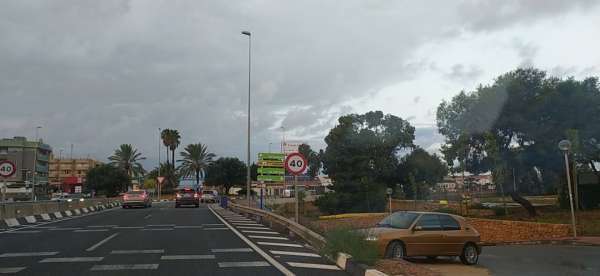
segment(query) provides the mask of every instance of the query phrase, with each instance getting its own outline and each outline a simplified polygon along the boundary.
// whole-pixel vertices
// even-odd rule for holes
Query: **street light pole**
[[[563,140],[559,142],[558,147],[564,152],[564,156],[566,172],[567,182],[569,197],[571,215],[572,225],[573,237],[577,239],[576,224],[576,223],[574,211],[573,199],[571,186],[570,171],[568,157],[568,153],[571,147],[571,142],[567,140]]]
[[[37,158],[38,144],[39,130],[43,127],[38,125],[35,129],[34,154],[33,162],[32,177],[32,184],[31,197],[31,201],[35,201],[35,188],[37,169]]]
[[[248,36],[248,102],[247,125],[247,176],[246,174],[247,182],[247,195],[248,207],[250,207],[251,201],[250,196],[251,180],[250,147],[250,138],[251,132],[250,134],[251,129],[250,125],[251,117],[251,33],[248,31],[242,31],[241,34]]]
[[[159,133],[158,138],[158,177],[162,176],[161,175],[161,153],[160,155],[161,149],[161,128],[158,128]],[[157,193],[158,197],[158,202],[160,202],[161,196],[161,184],[159,183],[157,178],[157,185],[158,189]]]

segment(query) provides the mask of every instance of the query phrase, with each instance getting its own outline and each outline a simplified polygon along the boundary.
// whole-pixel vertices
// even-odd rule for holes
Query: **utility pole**
[[[158,175],[160,178],[161,174],[161,153],[160,155],[161,149],[161,128],[158,128],[159,133],[158,138]],[[157,187],[158,189],[157,193],[158,197],[158,202],[160,202],[161,194],[161,185],[157,179]]]
[[[242,31],[242,34],[248,36],[248,103],[247,126],[247,176],[246,174],[247,182],[247,195],[248,207],[250,207],[251,201],[251,197],[250,199],[251,193],[250,191],[251,187],[251,170],[250,155],[251,153],[250,148],[251,126],[250,128],[251,116],[251,33],[248,31]]]

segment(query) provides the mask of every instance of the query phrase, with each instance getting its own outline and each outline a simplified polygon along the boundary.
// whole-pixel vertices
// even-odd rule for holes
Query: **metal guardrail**
[[[327,241],[320,235],[300,224],[290,220],[284,217],[267,211],[249,207],[233,203],[229,203],[228,207],[239,212],[262,218],[268,221],[279,225],[286,228],[291,232],[300,237],[306,241],[312,246],[318,249],[322,249]]]

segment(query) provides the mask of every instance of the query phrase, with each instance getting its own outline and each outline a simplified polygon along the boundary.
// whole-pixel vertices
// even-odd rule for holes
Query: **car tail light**
[[[181,198],[181,194],[177,193],[176,196],[176,198]]]
[[[196,192],[194,195],[194,198],[198,198],[199,196],[198,192],[197,194]]]
[[[123,196],[123,200],[128,200],[128,196],[126,194],[124,195]]]

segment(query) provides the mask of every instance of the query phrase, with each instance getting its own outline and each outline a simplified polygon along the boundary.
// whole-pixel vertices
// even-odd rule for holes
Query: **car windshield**
[[[388,216],[378,223],[377,226],[382,227],[388,227],[402,229],[408,229],[412,224],[418,215],[419,214],[413,213],[403,212],[399,212]]]

